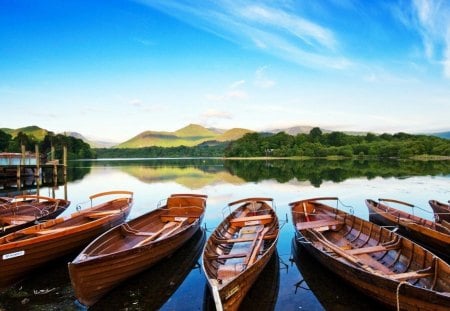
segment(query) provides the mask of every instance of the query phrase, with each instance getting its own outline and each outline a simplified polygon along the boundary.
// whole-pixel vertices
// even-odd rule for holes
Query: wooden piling
[[[36,165],[36,168],[34,172],[34,175],[37,179],[40,175],[40,160],[39,147],[36,143],[35,148]]]

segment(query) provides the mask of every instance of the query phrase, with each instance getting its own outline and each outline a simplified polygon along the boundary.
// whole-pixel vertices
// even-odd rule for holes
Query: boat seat
[[[314,229],[318,231],[325,231],[330,229],[330,227],[331,227],[344,224],[344,222],[340,220],[332,219],[323,219],[321,220],[309,221],[301,222],[297,223],[296,226],[297,230],[302,231],[300,230],[310,229]]]
[[[430,277],[434,275],[434,272],[414,271],[409,271],[411,272],[400,273],[396,274],[388,275],[388,277],[397,281],[404,281],[412,279],[416,279]]]
[[[165,223],[170,222],[177,222],[184,221],[187,219],[191,219],[192,221],[192,218],[198,219],[200,216],[199,214],[189,213],[191,214],[173,214],[161,215],[160,217],[161,221]]]
[[[266,215],[250,216],[242,217],[231,219],[230,222],[233,225],[239,227],[247,226],[264,225],[269,223],[273,221],[273,216],[269,214],[264,214]]]
[[[391,247],[387,246],[388,247],[381,245],[375,245],[377,246],[373,246],[361,248],[357,248],[346,250],[347,253],[354,255],[367,254],[371,253],[378,252],[393,250],[398,249],[398,247],[394,246]]]
[[[121,211],[119,210],[109,210],[111,211],[106,211],[92,212],[86,213],[85,216],[92,219],[96,219],[121,213]]]

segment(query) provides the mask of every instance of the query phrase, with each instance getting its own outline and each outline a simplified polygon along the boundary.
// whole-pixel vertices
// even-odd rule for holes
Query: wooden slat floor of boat
[[[327,227],[339,225],[344,224],[344,222],[340,220],[332,219],[333,220],[327,219],[323,219],[321,220],[310,221],[304,222],[300,222],[296,224],[296,226],[297,230],[314,229],[314,228]]]
[[[250,239],[246,242],[233,244],[233,246],[229,253],[221,256],[227,256],[221,259],[226,259],[225,263],[219,266],[217,272],[217,279],[224,280],[232,278],[241,272],[245,267],[244,262],[246,258],[252,251],[253,242],[257,236],[259,231],[263,229],[263,225],[259,225],[255,226],[248,226],[244,227],[240,230],[238,238]]]

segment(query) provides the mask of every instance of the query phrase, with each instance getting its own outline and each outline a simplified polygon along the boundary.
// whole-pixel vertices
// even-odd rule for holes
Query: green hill
[[[48,131],[37,126],[26,126],[28,127],[24,127],[16,129],[2,128],[1,130],[6,133],[10,134],[14,138],[19,132],[23,132],[25,134],[29,136],[33,136],[39,141],[43,140],[46,135],[47,135]]]
[[[189,147],[195,146],[208,141],[216,140],[221,142],[235,140],[241,137],[246,133],[252,131],[244,129],[231,129],[221,134],[216,131],[213,131],[200,125],[190,124],[189,125],[173,132],[157,131],[146,131],[118,145],[117,148],[138,148],[155,146],[164,147],[177,147],[183,145]]]
[[[253,132],[253,131],[247,129],[239,128],[233,128],[220,135],[216,137],[216,140],[221,142],[230,141],[236,140],[244,136],[245,134]]]

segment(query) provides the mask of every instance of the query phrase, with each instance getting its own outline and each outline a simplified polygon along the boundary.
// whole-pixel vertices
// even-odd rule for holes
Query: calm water
[[[378,162],[356,161],[226,161],[211,159],[160,160],[138,160],[73,162],[68,172],[68,185],[55,188],[40,187],[40,194],[67,198],[72,201],[70,208],[62,215],[67,215],[76,210],[77,204],[86,202],[89,195],[99,192],[120,189],[134,191],[135,203],[129,218],[133,218],[157,207],[158,202],[173,193],[200,193],[208,195],[207,208],[204,220],[205,234],[199,232],[193,240],[167,261],[122,284],[91,309],[94,310],[207,310],[210,302],[209,292],[205,290],[205,280],[201,267],[201,250],[205,239],[223,218],[227,203],[245,197],[273,197],[280,221],[284,223],[278,245],[278,257],[271,261],[244,303],[245,309],[276,310],[380,310],[379,306],[342,283],[300,249],[292,256],[292,241],[294,234],[288,206],[289,202],[311,197],[336,196],[340,199],[339,207],[368,220],[368,212],[363,201],[367,198],[393,198],[412,203],[419,207],[409,211],[429,219],[433,218],[427,202],[431,199],[446,201],[450,198],[450,162],[424,162],[398,161]],[[35,272],[26,280],[0,295],[0,310],[76,310],[74,299],[66,266],[71,257],[60,260]]]

